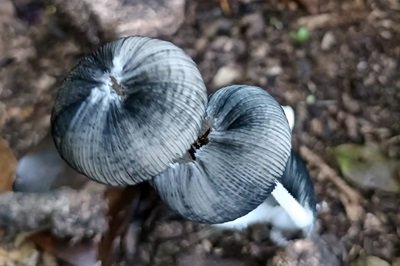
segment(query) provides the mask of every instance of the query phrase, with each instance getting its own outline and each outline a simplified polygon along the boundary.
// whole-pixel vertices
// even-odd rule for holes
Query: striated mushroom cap
[[[169,42],[143,37],[127,37],[108,43],[82,59],[65,80],[60,88],[52,114],[52,133],[57,148],[63,158],[76,170],[100,182],[112,185],[132,185],[151,178],[165,170],[167,166],[183,156],[199,134],[204,116],[207,100],[205,85],[195,63],[179,48]]]
[[[208,136],[208,143],[195,152],[195,160],[189,161],[177,162],[153,179],[152,184],[158,191],[162,198],[171,208],[184,217],[192,221],[211,224],[227,222],[242,216],[253,210],[268,197],[283,173],[290,154],[291,146],[291,133],[286,117],[281,107],[272,96],[260,88],[251,86],[241,86],[236,85],[222,88],[210,96],[206,114],[206,120],[210,126],[210,132]]]

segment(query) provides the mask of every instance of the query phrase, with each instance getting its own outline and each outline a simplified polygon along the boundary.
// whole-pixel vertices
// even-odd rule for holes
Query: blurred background
[[[20,232],[11,240],[0,241],[0,265],[94,265],[101,256],[104,265],[337,265],[400,266],[400,2],[395,0],[88,0],[0,0],[0,190],[45,193],[62,186],[82,189],[89,181],[65,165],[55,150],[49,134],[51,109],[58,86],[80,57],[106,41],[125,35],[143,35],[169,40],[185,50],[197,62],[210,93],[225,85],[241,83],[260,86],[275,96],[281,104],[293,106],[296,116],[292,143],[307,164],[314,181],[319,205],[316,239],[295,241],[285,248],[275,247],[268,239],[268,228],[260,224],[242,232],[212,232],[205,226],[184,221],[170,213],[145,184],[137,190],[104,188],[110,204],[109,215],[118,215],[117,223],[110,218],[110,230],[96,242],[77,241],[72,246],[69,239],[58,239],[51,232],[29,233],[29,237]]]

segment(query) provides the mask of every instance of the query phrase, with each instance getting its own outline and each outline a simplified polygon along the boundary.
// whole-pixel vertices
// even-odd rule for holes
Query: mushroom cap
[[[112,185],[132,185],[151,178],[162,172],[173,162],[184,155],[187,150],[197,137],[203,121],[207,102],[207,94],[203,80],[193,60],[179,48],[169,42],[143,37],[126,37],[106,44],[82,59],[64,81],[58,93],[52,115],[52,131],[55,144],[62,157],[76,170],[100,182]]]
[[[210,96],[206,114],[206,120],[211,126],[207,144],[196,151],[194,161],[176,162],[162,173],[153,179],[152,184],[158,191],[162,199],[174,210],[185,218],[196,222],[213,224],[231,221],[248,213],[257,207],[268,197],[283,174],[291,149],[291,132],[285,115],[281,107],[272,96],[262,89],[257,87],[240,85],[234,85],[220,89]]]

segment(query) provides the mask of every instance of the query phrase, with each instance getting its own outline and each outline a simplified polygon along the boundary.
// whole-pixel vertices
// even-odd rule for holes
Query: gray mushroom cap
[[[194,61],[179,48],[169,42],[142,37],[127,37],[108,43],[81,60],[64,81],[57,96],[52,116],[52,132],[56,146],[62,157],[74,168],[84,174],[100,182],[115,185],[135,184],[151,178],[160,173],[176,160],[184,155],[187,150],[197,137],[201,128],[207,102],[207,95],[204,83]]]
[[[161,197],[171,208],[184,217],[195,222],[216,224],[230,221],[242,216],[253,210],[268,197],[283,174],[291,149],[291,135],[289,126],[281,106],[265,91],[257,87],[236,85],[223,88],[211,95],[206,112],[206,120],[210,125],[209,142],[195,152],[195,160],[175,163],[162,173],[153,179],[152,184],[158,191]]]

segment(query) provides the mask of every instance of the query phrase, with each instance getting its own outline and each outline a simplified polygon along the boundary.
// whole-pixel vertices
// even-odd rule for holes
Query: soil
[[[355,143],[377,146],[390,158],[400,159],[400,4],[393,0],[367,0],[349,1],[341,0],[313,1],[246,0],[218,1],[186,1],[186,20],[175,34],[162,36],[184,49],[197,62],[210,93],[225,83],[239,83],[260,86],[275,96],[281,104],[293,106],[296,114],[296,121],[293,133],[293,146],[297,150],[305,146],[340,175],[339,169],[329,153],[329,148],[345,143]],[[2,122],[0,102],[0,118],[1,134],[19,156],[40,139],[47,134],[49,115],[56,85],[81,54],[91,49],[94,45],[84,38],[80,39],[77,27],[59,18],[57,23],[42,14],[40,22],[21,13],[16,14],[23,25],[20,32],[29,31],[30,39],[21,50],[26,52],[18,57],[0,57],[0,68],[10,68],[21,78],[13,81],[9,76],[1,81],[4,87],[17,87],[22,89],[9,92],[0,89],[0,99],[8,110],[15,107],[17,115]],[[205,226],[184,221],[170,213],[165,207],[159,206],[144,215],[134,216],[121,244],[125,248],[117,260],[122,265],[152,265],[296,265],[279,263],[279,256],[290,256],[282,249],[274,246],[268,239],[268,227],[259,224],[241,232],[216,232]],[[361,194],[362,214],[356,219],[350,216],[343,199],[344,191],[328,179],[321,177],[320,168],[307,161],[314,182],[320,208],[316,232],[325,249],[326,265],[349,265],[361,256],[376,256],[392,264],[400,263],[400,198],[398,194],[374,190],[362,191],[353,185],[349,187]],[[305,26],[310,34],[309,39],[303,40],[295,35],[300,26]],[[51,83],[51,90],[40,90],[39,81]],[[23,79],[37,81],[31,91]],[[20,60],[28,63],[21,67],[14,66]],[[34,68],[39,76],[34,76],[28,68]],[[62,25],[63,32],[51,25]],[[27,111],[20,106],[35,106]],[[30,50],[32,39],[36,46]],[[226,71],[223,76],[217,74],[221,71]]]
[[[214,79],[221,68],[230,67],[235,74],[232,82],[256,85],[265,88],[284,104],[292,106],[297,114],[293,137],[294,148],[306,146],[319,156],[334,169],[338,170],[327,149],[343,143],[361,143],[379,146],[390,158],[400,158],[400,143],[393,140],[400,134],[400,75],[400,26],[400,7],[393,2],[377,1],[329,1],[320,6],[319,14],[312,15],[293,2],[285,6],[284,1],[230,1],[230,14],[225,14],[217,3],[208,0],[201,3],[187,3],[188,15],[184,26],[170,39],[185,49],[197,62],[210,91],[214,91],[218,82]],[[315,181],[317,196],[321,206],[318,219],[318,233],[338,259],[340,264],[348,265],[360,256],[373,255],[394,263],[400,256],[399,213],[400,199],[399,195],[372,191],[361,191],[363,198],[362,207],[366,215],[358,222],[351,222],[340,199],[342,191],[328,181],[317,178],[319,169],[310,169]],[[139,257],[143,265],[190,265],[202,258],[206,261],[198,265],[211,265],[214,259],[217,265],[222,265],[221,256],[230,265],[267,265],[276,254],[277,250],[267,239],[267,229],[259,225],[242,232],[226,232],[198,239],[204,228],[187,222],[159,222],[139,246]],[[292,37],[300,25],[306,25],[311,33],[309,41],[297,42]]]

